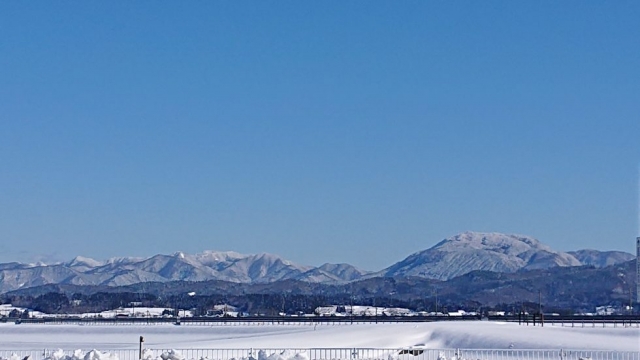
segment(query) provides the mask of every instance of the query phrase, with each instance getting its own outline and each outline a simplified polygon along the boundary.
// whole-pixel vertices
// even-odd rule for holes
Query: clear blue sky
[[[177,251],[230,250],[246,253],[272,252],[298,263],[346,262],[375,271],[458,232],[469,230],[528,234],[559,250],[586,248],[633,251],[638,229],[638,170],[640,155],[640,1],[508,1],[496,2],[460,1],[186,2],[23,2],[0,2],[0,261],[47,259],[67,260],[79,254],[100,259],[116,256],[146,256]]]

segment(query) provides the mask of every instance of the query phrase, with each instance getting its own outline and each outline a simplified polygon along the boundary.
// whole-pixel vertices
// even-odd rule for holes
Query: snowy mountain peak
[[[202,252],[194,255],[195,256],[202,259],[206,258],[215,261],[225,261],[231,259],[238,259],[248,256],[237,252],[231,251],[220,251],[206,250]]]
[[[559,252],[553,250],[536,239],[529,236],[491,232],[487,233],[479,232],[465,232],[443,240],[430,249],[418,252],[382,271],[385,276],[417,276],[445,280],[468,273],[475,270],[484,270],[498,272],[514,272],[521,269],[534,269],[547,268],[555,266],[578,266],[582,264],[575,257],[567,253]]]
[[[361,278],[370,272],[359,269],[352,265],[344,263],[337,264],[325,263],[318,268],[324,271],[333,274],[344,280],[356,280]]]
[[[543,244],[538,240],[529,236],[513,234],[506,234],[494,232],[465,232],[443,240],[434,247],[441,250],[474,249],[501,252],[507,254],[517,254],[533,250],[551,251],[550,247]]]
[[[241,254],[236,252],[228,251],[223,252],[208,250],[194,255],[193,254],[194,259],[206,266],[214,268],[221,269],[229,264],[239,260],[247,257],[248,255]]]
[[[76,257],[67,263],[65,264],[69,267],[83,266],[86,267],[95,267],[103,265],[103,262],[87,257],[80,256],[76,256]]]

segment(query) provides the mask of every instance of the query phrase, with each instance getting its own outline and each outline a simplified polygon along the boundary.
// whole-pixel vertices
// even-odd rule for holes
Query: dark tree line
[[[163,307],[169,309],[193,309],[196,315],[204,315],[216,305],[227,304],[232,306],[242,313],[253,315],[275,316],[281,314],[312,314],[317,307],[332,305],[342,305],[347,307],[351,305],[410,308],[419,311],[434,311],[434,304],[421,300],[403,300],[398,298],[375,296],[354,296],[350,294],[320,295],[290,294],[247,294],[239,295],[217,294],[199,296],[179,295],[158,296],[151,294],[146,294],[127,292],[100,292],[90,295],[75,293],[69,296],[63,293],[50,292],[35,297],[29,296],[8,296],[4,298],[3,302],[45,313],[54,314],[73,314],[87,312],[98,312],[115,309],[122,307]],[[444,302],[440,305],[441,309],[447,306],[458,309],[454,304]]]

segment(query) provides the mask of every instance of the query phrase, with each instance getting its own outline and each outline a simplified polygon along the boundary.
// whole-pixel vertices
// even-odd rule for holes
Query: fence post
[[[143,349],[144,337],[142,336],[140,336],[139,341],[139,360],[142,360],[143,356]]]

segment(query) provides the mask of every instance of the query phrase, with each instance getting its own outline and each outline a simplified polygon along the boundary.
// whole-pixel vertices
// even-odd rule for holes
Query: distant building
[[[224,310],[220,309],[210,309],[206,311],[206,316],[215,317],[220,317],[224,316]]]
[[[464,310],[458,310],[454,312],[448,312],[448,315],[451,316],[464,316],[466,314]]]
[[[615,312],[615,308],[611,306],[599,306],[597,307],[596,308],[596,315],[606,315],[604,316],[613,315]]]

